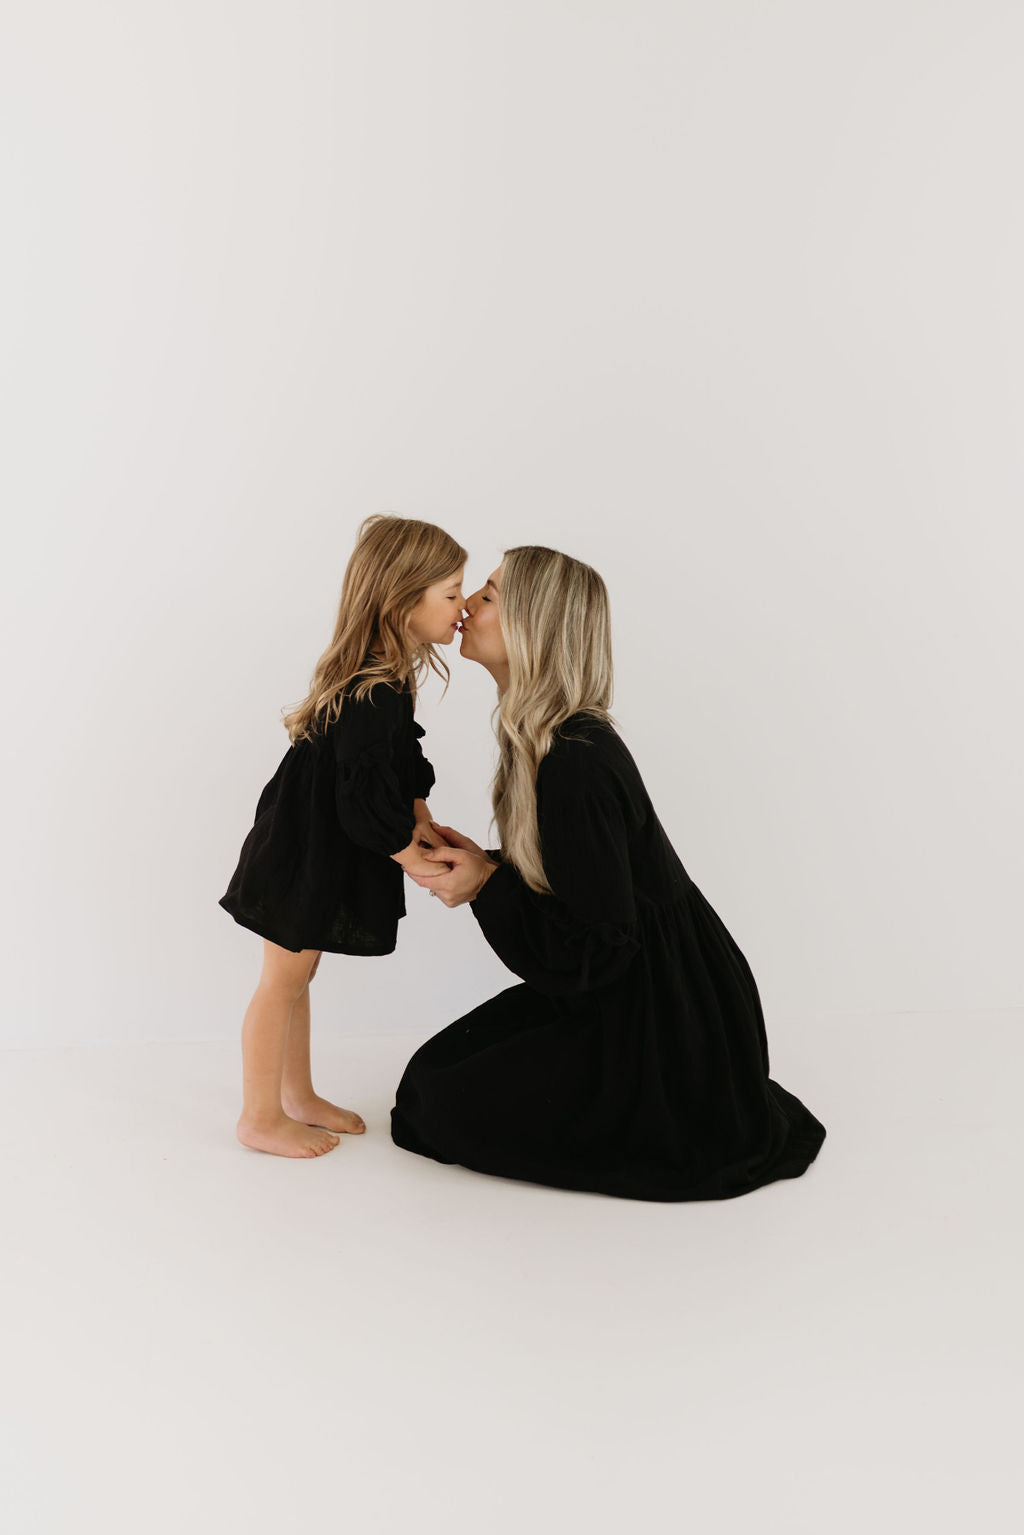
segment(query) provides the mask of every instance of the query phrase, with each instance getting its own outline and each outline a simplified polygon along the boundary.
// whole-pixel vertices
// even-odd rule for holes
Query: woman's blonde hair
[[[429,586],[459,575],[468,560],[467,552],[446,532],[433,524],[385,513],[374,513],[363,520],[344,575],[337,619],[331,642],[318,661],[306,700],[283,718],[292,743],[310,737],[338,718],[344,697],[364,698],[379,681],[400,690],[409,679],[415,702],[416,689],[429,667],[444,679],[446,689],[450,674],[448,666],[433,644],[413,642],[407,625],[412,611]],[[367,659],[371,645],[383,653]]]
[[[494,719],[500,757],[492,784],[492,805],[503,856],[515,865],[525,882],[537,892],[550,892],[541,857],[537,817],[536,790],[537,771],[563,721],[577,712],[614,725],[609,709],[613,692],[610,603],[605,582],[593,568],[556,550],[540,546],[520,546],[504,551],[498,613],[509,663],[509,686],[499,697]]]

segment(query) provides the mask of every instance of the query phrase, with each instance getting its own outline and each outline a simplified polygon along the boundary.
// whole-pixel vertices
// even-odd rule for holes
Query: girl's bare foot
[[[240,1118],[236,1131],[238,1141],[250,1148],[288,1157],[308,1158],[322,1155],[334,1149],[339,1143],[339,1137],[315,1126],[289,1117],[283,1111],[277,1120]]]
[[[314,1094],[305,1098],[282,1099],[287,1113],[311,1126],[319,1126],[338,1133],[360,1134],[365,1131],[365,1123],[357,1113],[339,1107]]]

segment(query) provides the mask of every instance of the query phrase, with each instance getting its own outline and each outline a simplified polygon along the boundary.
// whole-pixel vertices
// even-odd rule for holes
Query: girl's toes
[[[344,1133],[355,1134],[363,1133],[366,1127],[360,1116],[319,1097],[310,1100],[286,1101],[285,1108],[288,1114],[302,1120],[308,1125],[330,1134],[337,1135]]]

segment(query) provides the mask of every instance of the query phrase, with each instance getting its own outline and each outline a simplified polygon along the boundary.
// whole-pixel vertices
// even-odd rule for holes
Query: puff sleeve
[[[416,826],[412,798],[403,796],[395,758],[401,720],[399,695],[387,685],[377,685],[371,696],[361,700],[347,697],[334,732],[336,767],[336,811],[343,830],[354,843],[385,856],[399,852],[410,844]]]
[[[551,996],[583,993],[606,985],[624,975],[640,946],[629,853],[626,811],[613,775],[599,764],[588,763],[585,750],[556,758],[551,752],[539,767],[537,787],[538,818],[542,857],[552,894],[534,892],[511,864],[502,862],[470,905],[486,940],[505,965],[536,990]]]
[[[414,720],[412,724],[413,742],[415,798],[426,799],[435,782],[435,774],[432,764],[424,756],[420,742],[425,733],[425,729]]]

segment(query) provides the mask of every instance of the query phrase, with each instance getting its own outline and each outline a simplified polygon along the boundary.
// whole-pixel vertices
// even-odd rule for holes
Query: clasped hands
[[[406,873],[420,886],[431,891],[448,907],[454,907],[473,900],[498,866],[478,844],[449,827],[440,825],[429,818],[424,803],[421,812],[419,802],[413,841],[417,848],[418,856],[415,862],[406,864]],[[437,866],[429,874],[423,863]]]

